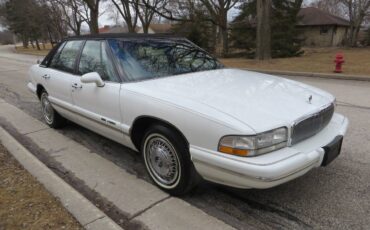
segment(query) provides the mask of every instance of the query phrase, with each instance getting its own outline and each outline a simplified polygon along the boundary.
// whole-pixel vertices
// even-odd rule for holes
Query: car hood
[[[222,69],[216,70],[185,74],[139,82],[130,84],[135,90],[147,95],[188,109],[215,119],[219,119],[217,114],[221,113],[231,118],[248,126],[256,132],[261,132],[283,126],[288,126],[301,117],[314,113],[335,100],[333,96],[323,91],[313,87],[287,79],[259,73],[234,69]],[[203,107],[208,107],[206,111]]]

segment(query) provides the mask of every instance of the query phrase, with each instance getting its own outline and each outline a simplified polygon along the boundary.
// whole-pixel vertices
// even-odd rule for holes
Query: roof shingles
[[[298,14],[298,18],[299,16],[301,18],[298,24],[300,26],[313,26],[330,25],[349,26],[349,21],[345,19],[339,17],[323,11],[317,8],[313,7],[308,7],[306,8],[302,8]]]

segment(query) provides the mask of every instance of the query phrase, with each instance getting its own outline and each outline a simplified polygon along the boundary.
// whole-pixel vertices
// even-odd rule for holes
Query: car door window
[[[87,73],[94,72],[98,72],[103,80],[104,81],[108,81],[117,82],[117,78],[115,77],[115,73],[112,61],[110,59],[107,53],[107,50],[104,41],[87,41],[83,49],[80,60],[78,71],[78,73],[82,75]]]
[[[55,56],[51,62],[50,67],[60,70],[73,73],[76,60],[82,44],[83,44],[83,41],[68,41],[63,48],[59,54]]]
[[[61,43],[54,47],[43,60],[40,65],[42,67],[48,67],[52,60],[55,59],[59,55],[65,44],[65,42]]]

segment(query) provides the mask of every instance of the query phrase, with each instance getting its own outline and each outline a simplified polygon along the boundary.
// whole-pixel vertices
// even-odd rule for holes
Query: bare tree
[[[315,7],[329,13],[337,16],[344,17],[346,13],[344,7],[343,3],[342,5],[342,0],[316,0],[310,3],[311,8],[312,7]]]
[[[68,30],[64,20],[65,16],[63,11],[57,3],[53,1],[45,0],[39,0],[39,4],[43,6],[42,8],[43,12],[38,12],[44,15],[43,18],[45,22],[39,25],[41,28],[43,36],[44,44],[45,40],[49,40],[52,45],[57,41],[59,41],[67,35]]]
[[[271,59],[271,25],[270,20],[271,16],[272,2],[271,0],[257,0],[257,29],[256,52],[256,59],[261,60],[266,60]]]
[[[203,3],[208,12],[210,16],[210,20],[216,25],[217,25],[220,30],[222,47],[222,56],[224,56],[228,54],[228,12],[241,0],[198,0],[202,3]]]
[[[110,1],[106,6],[109,10],[108,15],[109,15],[109,19],[113,22],[114,25],[121,25],[125,23],[120,13],[114,4]]]
[[[99,26],[98,22],[99,16],[99,7],[101,0],[83,0],[86,4],[89,10],[88,14],[90,17],[88,21],[87,22],[89,26],[91,35],[92,34],[98,34],[99,32]]]
[[[128,28],[128,30],[130,33],[134,33],[137,25],[138,19],[138,15],[136,10],[138,3],[139,5],[139,0],[130,0],[132,1],[126,0],[112,0],[112,2],[115,6],[120,14],[124,20]]]
[[[362,25],[366,16],[370,15],[370,0],[342,0],[342,3],[345,5],[349,20],[350,20],[350,29],[348,37],[349,42],[348,40],[349,45],[354,46],[356,46],[357,41],[359,32]]]
[[[144,33],[147,34],[149,29],[149,27],[152,21],[154,16],[158,10],[165,7],[168,1],[169,0],[140,0],[136,2],[135,7],[136,13],[142,25]]]
[[[148,4],[144,4],[148,7],[154,9],[155,13],[162,17],[171,21],[186,22],[192,22],[192,18],[200,18],[193,15],[201,13],[203,17],[199,17],[204,21],[208,21],[217,26],[220,32],[221,36],[222,51],[221,52],[224,57],[228,52],[228,14],[231,9],[238,3],[244,0],[172,0],[164,7],[159,7],[159,9],[156,9]]]
[[[88,18],[85,11],[86,11],[86,3],[81,0],[51,0],[50,3],[56,8],[60,8],[63,13],[63,15],[62,20],[75,35],[80,35],[81,33],[81,27],[83,22],[88,21]]]

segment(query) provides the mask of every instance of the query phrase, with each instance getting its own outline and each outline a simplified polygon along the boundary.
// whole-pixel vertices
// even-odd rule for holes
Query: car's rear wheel
[[[148,129],[142,142],[141,150],[147,171],[151,178],[158,187],[172,195],[181,195],[186,193],[193,188],[198,180],[198,176],[191,161],[187,144],[180,135],[175,132],[168,127],[161,125],[154,125]]]
[[[40,100],[42,109],[42,113],[45,121],[51,128],[61,128],[65,126],[66,122],[65,118],[64,118],[55,111],[50,102],[48,98],[48,94],[45,90],[41,93]]]

